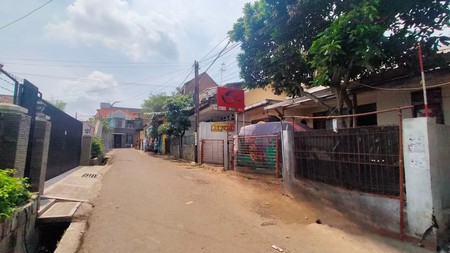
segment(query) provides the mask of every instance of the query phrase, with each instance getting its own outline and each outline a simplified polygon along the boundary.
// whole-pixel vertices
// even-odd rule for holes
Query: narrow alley
[[[332,210],[317,210],[307,203],[299,202],[281,194],[281,184],[273,183],[269,184],[231,172],[224,172],[195,167],[157,157],[132,149],[115,149],[113,153],[112,166],[103,176],[101,193],[94,201],[94,210],[88,221],[88,227],[78,252],[227,252],[373,252],[430,252],[425,249],[409,244],[363,232]],[[336,224],[344,230],[336,228]]]

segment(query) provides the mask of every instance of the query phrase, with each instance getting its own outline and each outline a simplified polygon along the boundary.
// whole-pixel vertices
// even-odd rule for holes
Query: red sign
[[[240,89],[236,89],[223,87],[218,87],[217,90],[217,110],[223,111],[244,112],[245,106],[244,94],[244,90]]]

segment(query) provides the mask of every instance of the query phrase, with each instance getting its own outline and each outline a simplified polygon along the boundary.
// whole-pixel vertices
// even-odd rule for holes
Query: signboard
[[[223,111],[240,112],[244,112],[245,106],[244,94],[244,90],[240,89],[236,89],[223,87],[218,87],[217,90],[217,110]]]
[[[211,125],[211,132],[233,132],[235,129],[235,123],[233,122],[212,122]]]

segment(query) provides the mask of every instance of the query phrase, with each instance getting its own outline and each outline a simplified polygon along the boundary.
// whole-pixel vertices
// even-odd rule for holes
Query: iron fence
[[[390,196],[399,196],[399,126],[389,126],[375,127],[365,127],[345,129],[340,129],[338,133],[331,130],[320,130],[300,132],[295,133],[295,147],[296,167],[295,174],[296,178],[316,181],[352,190]]]
[[[273,171],[278,177],[280,172],[279,169],[280,154],[279,149],[279,139],[277,135],[271,135],[267,136],[239,136],[237,141],[238,147],[234,159],[236,159],[236,165],[239,167],[244,167],[254,169],[262,169],[264,170]]]

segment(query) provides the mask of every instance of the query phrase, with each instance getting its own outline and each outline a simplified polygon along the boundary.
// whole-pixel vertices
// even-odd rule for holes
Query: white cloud
[[[57,98],[67,103],[66,110],[69,114],[74,115],[76,111],[79,115],[93,115],[93,108],[99,108],[100,102],[109,102],[106,98],[110,98],[112,100],[120,96],[120,92],[117,88],[119,85],[113,75],[98,71],[94,71],[84,78],[81,78],[77,80],[69,80],[61,81],[60,85],[61,89],[60,93],[66,95],[57,96]]]
[[[61,81],[62,92],[67,95],[67,102],[74,102],[82,98],[89,101],[97,101],[103,97],[104,98],[106,94],[111,94],[118,85],[118,84],[113,75],[100,72],[101,71],[94,71],[85,78],[80,78],[77,80],[69,80]]]
[[[143,60],[151,56],[160,55],[171,60],[176,60],[179,55],[175,37],[177,26],[174,22],[155,12],[142,15],[132,9],[126,1],[122,0],[76,0],[66,8],[67,19],[59,22],[53,22],[46,25],[45,30],[47,36],[65,41],[75,45],[92,46],[102,45],[113,50],[117,50],[124,55],[135,61]]]

